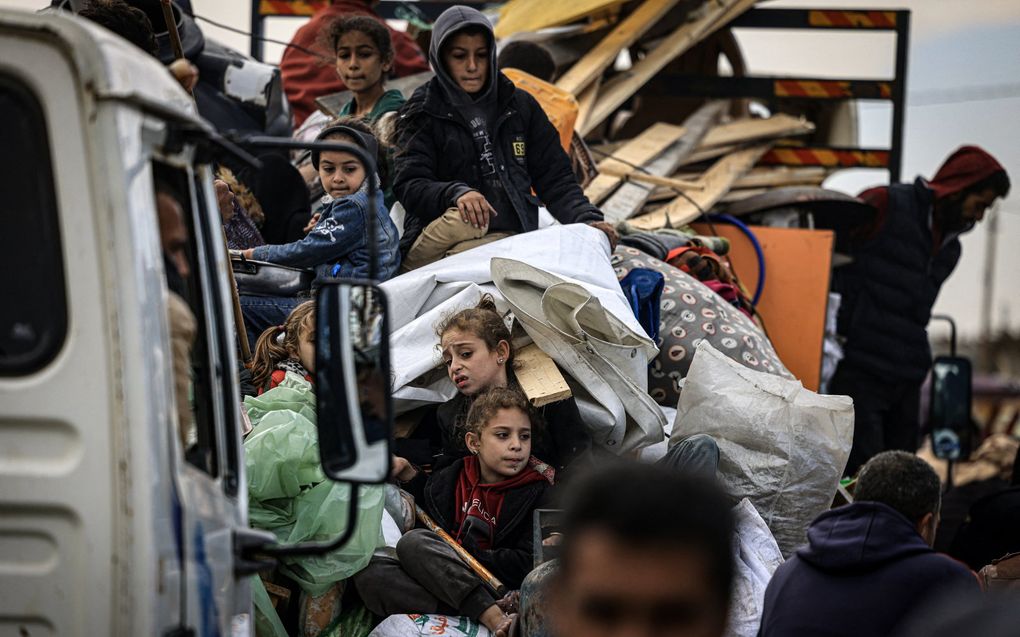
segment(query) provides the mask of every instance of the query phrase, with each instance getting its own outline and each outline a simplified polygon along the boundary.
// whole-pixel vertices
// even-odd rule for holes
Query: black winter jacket
[[[931,352],[926,329],[939,290],[955,267],[961,255],[960,241],[954,237],[934,252],[930,222],[934,200],[932,192],[921,178],[913,184],[895,184],[888,187],[889,200],[886,221],[875,238],[852,252],[853,262],[834,271],[833,289],[843,295],[838,317],[838,333],[846,337],[845,358],[841,363],[892,382],[921,382],[931,366]]]
[[[496,576],[509,589],[519,589],[524,578],[533,568],[533,510],[549,507],[552,485],[543,480],[506,492],[503,503],[492,549],[473,551],[473,556]],[[461,458],[445,468],[433,473],[429,479],[425,489],[422,507],[438,524],[452,536],[456,536],[456,485],[465,461]]]
[[[459,197],[472,190],[480,190],[481,180],[476,148],[467,125],[458,115],[433,79],[417,89],[399,113],[393,184],[395,194],[407,212],[404,243],[453,206]],[[536,100],[527,92],[520,90],[503,74],[498,73],[498,117],[493,127],[498,175],[515,211],[497,211],[501,214],[517,214],[523,232],[537,229],[539,204],[544,203],[554,217],[563,224],[603,221],[603,215],[585,196],[572,171],[569,159],[560,144],[558,133]]]

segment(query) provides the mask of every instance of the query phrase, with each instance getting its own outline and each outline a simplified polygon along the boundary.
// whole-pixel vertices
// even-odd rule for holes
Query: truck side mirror
[[[956,461],[966,459],[970,456],[971,444],[972,370],[969,359],[955,356],[941,356],[934,359],[932,371],[929,420],[931,428],[932,446],[935,456],[941,459]]]
[[[382,483],[388,479],[390,471],[393,412],[390,395],[389,338],[386,301],[383,291],[372,284],[346,281],[321,281],[317,295],[316,370],[317,423],[321,462],[325,474],[332,480],[359,483]]]

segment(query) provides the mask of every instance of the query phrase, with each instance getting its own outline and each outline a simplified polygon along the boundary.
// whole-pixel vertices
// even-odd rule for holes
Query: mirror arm
[[[335,539],[325,542],[301,542],[287,545],[281,544],[273,544],[262,547],[258,552],[275,557],[310,555],[322,555],[338,549],[345,545],[352,537],[357,527],[358,500],[360,485],[352,482],[350,499],[348,507],[348,522],[343,533]]]
[[[954,357],[956,356],[957,346],[957,332],[955,320],[951,316],[944,314],[933,314],[930,320],[940,320],[948,322],[950,326],[950,355]]]

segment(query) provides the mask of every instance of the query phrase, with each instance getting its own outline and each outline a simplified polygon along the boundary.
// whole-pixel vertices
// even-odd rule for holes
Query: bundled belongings
[[[849,397],[820,395],[805,389],[798,381],[750,369],[731,360],[703,340],[698,346],[681,394],[671,442],[693,433],[709,434],[717,441],[721,454],[719,476],[729,493],[735,497],[746,497],[754,504],[773,533],[785,556],[804,542],[807,528],[812,520],[831,505],[850,451],[853,429],[853,405]]]
[[[754,322],[716,290],[681,270],[631,247],[621,246],[614,253],[612,262],[618,277],[623,279],[636,269],[648,269],[661,273],[666,278],[660,305],[659,353],[648,369],[649,392],[654,400],[664,406],[674,406],[680,398],[680,381],[689,373],[698,343],[705,341],[711,343],[718,352],[749,368],[792,380],[792,376],[779,359],[770,341]]]

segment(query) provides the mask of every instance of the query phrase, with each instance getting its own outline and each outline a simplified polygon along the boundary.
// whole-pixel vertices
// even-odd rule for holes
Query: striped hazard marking
[[[809,12],[808,20],[811,27],[891,29],[895,28],[897,22],[896,11],[850,11],[828,10],[813,10]]]
[[[857,167],[880,168],[888,168],[890,156],[889,151],[879,150],[856,150],[817,148],[790,148],[775,148],[767,152],[759,162],[763,164],[794,166]]]
[[[854,89],[852,82],[848,81],[830,80],[774,80],[774,94],[778,97],[803,97],[820,99],[829,98],[849,98],[860,97]],[[876,84],[879,98],[884,99],[892,99],[892,84],[887,82],[880,82]]]
[[[330,0],[260,0],[258,12],[262,16],[311,16],[317,11],[331,4]]]

